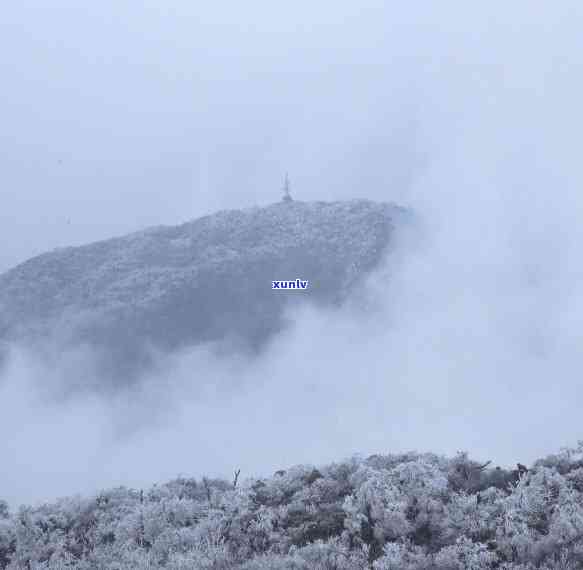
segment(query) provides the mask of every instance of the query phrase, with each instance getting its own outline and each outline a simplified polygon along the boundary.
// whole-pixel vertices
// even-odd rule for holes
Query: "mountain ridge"
[[[364,275],[375,267],[387,250],[397,224],[409,218],[409,211],[396,205],[363,200],[338,202],[289,202],[238,210],[224,210],[175,226],[157,226],[86,245],[61,248],[34,257],[0,275],[0,340],[8,342],[52,340],[60,346],[91,345],[115,361],[146,357],[146,346],[169,350],[203,342],[230,341],[256,350],[284,326],[284,309],[295,302],[308,301],[325,305],[341,303]],[[275,292],[271,290],[272,279],[308,279],[311,287],[305,292]]]

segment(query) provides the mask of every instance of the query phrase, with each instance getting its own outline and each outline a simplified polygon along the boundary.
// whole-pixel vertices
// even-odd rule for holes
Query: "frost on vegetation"
[[[507,470],[473,460],[461,453],[451,459],[431,454],[374,455],[366,459],[357,458],[321,467],[297,466],[260,480],[177,479],[141,492],[123,488],[110,489],[90,498],[68,498],[35,507],[23,506],[11,512],[5,502],[0,502],[0,568],[89,569],[166,568],[170,569],[249,570],[488,570],[574,570],[583,567],[583,489],[581,484],[583,465],[579,447],[537,461],[528,469]]]
[[[244,210],[223,211],[174,227],[157,227],[125,236],[83,246],[66,248],[40,255],[0,275],[0,341],[20,343],[28,340],[53,342],[68,349],[87,346],[106,353],[110,361],[105,367],[119,370],[119,380],[127,378],[127,372],[147,361],[151,349],[163,352],[203,343],[224,341],[250,348],[261,347],[286,325],[285,315],[291,304],[307,302],[327,306],[343,302],[368,272],[377,266],[388,247],[398,220],[404,217],[403,210],[395,206],[363,200],[344,202],[294,202]],[[309,280],[311,286],[305,295],[275,295],[271,289],[272,280],[297,279]]]

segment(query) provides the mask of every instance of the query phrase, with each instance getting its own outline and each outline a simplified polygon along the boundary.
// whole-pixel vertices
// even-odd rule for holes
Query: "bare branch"
[[[202,482],[203,480],[203,485],[205,489],[209,506],[210,508],[211,504],[211,490],[209,480],[205,477],[203,477]]]

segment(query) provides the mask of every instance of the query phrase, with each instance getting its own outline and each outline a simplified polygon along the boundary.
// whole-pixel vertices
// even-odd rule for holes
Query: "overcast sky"
[[[90,241],[156,224],[172,224],[218,209],[267,203],[278,199],[284,171],[289,170],[297,199],[368,197],[417,203],[411,189],[429,169],[470,142],[474,152],[489,155],[511,139],[514,176],[523,177],[522,167],[553,158],[534,156],[543,147],[562,155],[578,156],[581,89],[581,5],[576,2],[490,2],[479,7],[462,2],[306,1],[279,3],[255,0],[245,2],[125,1],[78,2],[58,0],[48,3],[24,0],[3,5],[0,23],[1,108],[0,167],[0,270],[48,248]],[[497,168],[485,158],[481,169]]]
[[[147,482],[198,469],[224,473],[235,464],[251,472],[297,461],[326,461],[347,453],[416,448],[454,453],[459,447],[499,462],[529,461],[578,440],[583,306],[583,182],[581,152],[583,84],[583,3],[574,1],[456,2],[327,1],[170,2],[105,0],[95,3],[22,1],[5,3],[0,19],[0,270],[52,247],[91,241],[157,224],[173,224],[222,208],[253,206],[279,200],[283,175],[289,171],[296,200],[363,197],[395,201],[412,207],[426,226],[421,249],[405,245],[389,263],[390,286],[377,285],[383,308],[379,322],[361,327],[345,315],[299,314],[294,334],[278,343],[262,362],[243,367],[195,353],[178,360],[173,378],[181,418],[154,436],[133,441],[115,457],[105,443],[110,411],[89,401],[62,412],[38,410],[24,387],[48,374],[25,360],[14,362],[13,382],[5,382],[3,396],[12,405],[2,424],[7,431],[23,417],[40,418],[7,444],[14,459],[2,482],[11,498],[26,499],[41,470],[54,469],[34,497],[89,489],[114,482]],[[181,396],[194,368],[211,383],[217,377],[265,382],[232,401],[213,397],[206,408]],[[94,442],[83,465],[69,452],[81,439]],[[264,407],[248,421],[238,413],[258,404]],[[300,426],[295,421],[308,401],[310,417]],[[192,432],[201,452],[185,459],[184,450],[193,446]],[[284,415],[274,417],[276,399],[286,402]],[[215,429],[210,440],[201,429]],[[49,442],[64,442],[55,451]]]
[[[2,206],[1,240],[0,269],[48,248],[97,239],[154,224],[172,224],[221,208],[252,206],[278,200],[284,172],[288,169],[297,199],[328,199],[358,196],[390,196],[390,186],[400,189],[410,183],[420,150],[415,145],[417,108],[423,95],[415,84],[423,70],[414,62],[426,50],[410,39],[413,25],[425,36],[429,15],[397,12],[384,2],[211,2],[104,2],[86,4],[60,0],[48,3],[25,1],[4,5],[0,24],[2,80],[1,178]]]

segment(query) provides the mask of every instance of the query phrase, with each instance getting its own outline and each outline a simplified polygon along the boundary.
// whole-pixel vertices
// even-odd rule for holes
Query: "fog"
[[[579,439],[583,266],[579,250],[583,202],[579,136],[582,130],[582,7],[577,3],[493,2],[484,7],[459,3],[326,2],[279,5],[256,1],[237,6],[222,1],[201,9],[191,3],[102,3],[91,7],[60,1],[44,6],[25,1],[6,7],[0,25],[0,62],[3,68],[0,191],[0,270],[52,247],[88,242],[155,224],[172,224],[220,209],[277,201],[284,171],[289,171],[296,200],[362,198],[396,201],[413,209],[420,221],[416,235],[401,234],[384,264],[368,281],[365,295],[373,310],[363,313],[353,306],[331,313],[308,308],[292,316],[295,326],[275,340],[260,360],[218,357],[207,346],[163,358],[163,372],[144,379],[139,389],[109,398],[83,396],[57,402],[49,386],[67,371],[67,359],[49,370],[23,347],[15,347],[0,387],[3,470],[0,476],[0,495],[13,502],[38,500],[117,484],[146,485],[180,474],[225,475],[240,467],[243,475],[263,475],[297,462],[321,463],[352,455],[413,449],[452,453],[461,449],[503,465],[531,461]]]

